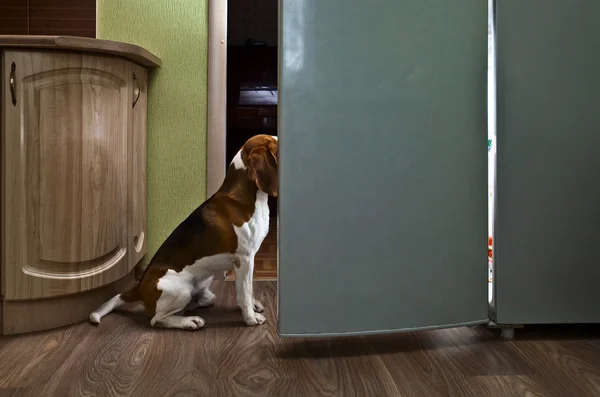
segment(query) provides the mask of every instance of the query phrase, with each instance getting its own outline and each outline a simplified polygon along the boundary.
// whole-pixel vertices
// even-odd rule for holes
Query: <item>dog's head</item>
[[[254,136],[247,141],[242,149],[244,161],[249,179],[253,181],[260,190],[271,196],[277,197],[278,193],[278,140],[276,136],[264,135],[262,134]]]

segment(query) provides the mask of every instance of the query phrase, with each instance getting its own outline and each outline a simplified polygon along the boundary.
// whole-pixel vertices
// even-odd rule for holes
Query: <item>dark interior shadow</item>
[[[550,324],[546,325],[527,325],[522,328],[515,329],[515,341],[538,341],[583,340],[600,340],[600,324]],[[491,332],[499,338],[501,338],[501,330],[492,330]]]
[[[458,338],[452,338],[441,331],[427,331],[400,333],[381,335],[309,339],[303,339],[291,343],[279,351],[279,357],[283,359],[295,359],[349,357],[367,356],[383,354],[406,353],[427,350],[434,350],[480,343],[472,339]]]

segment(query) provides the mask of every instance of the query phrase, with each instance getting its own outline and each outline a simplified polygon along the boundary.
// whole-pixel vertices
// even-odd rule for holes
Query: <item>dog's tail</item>
[[[113,311],[113,310],[122,306],[127,303],[136,302],[142,299],[139,289],[138,284],[136,286],[124,293],[118,294],[106,302],[93,312],[90,314],[89,318],[90,322],[97,324],[101,323],[101,318]]]

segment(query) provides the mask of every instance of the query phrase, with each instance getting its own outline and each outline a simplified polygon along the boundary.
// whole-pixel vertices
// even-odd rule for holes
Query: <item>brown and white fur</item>
[[[268,195],[278,196],[278,145],[277,136],[257,135],[248,140],[230,164],[224,182],[218,191],[189,215],[170,235],[155,254],[138,284],[130,290],[114,297],[90,314],[90,322],[100,323],[102,317],[128,302],[142,301],[149,316],[151,326],[195,330],[202,328],[206,322],[200,317],[181,315],[185,312],[196,308],[213,306],[216,295],[209,289],[215,274],[221,274],[235,267],[237,304],[241,309],[244,322],[250,326],[263,324],[266,318],[260,313],[264,311],[263,305],[254,299],[252,285],[254,257],[268,232],[269,218]]]

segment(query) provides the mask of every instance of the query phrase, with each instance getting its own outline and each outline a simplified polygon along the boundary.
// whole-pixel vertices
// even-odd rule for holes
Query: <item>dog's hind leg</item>
[[[205,325],[205,321],[199,316],[187,316],[177,315],[176,313],[182,312],[191,301],[194,286],[190,279],[182,274],[173,272],[172,274],[167,273],[159,282],[157,288],[161,293],[156,303],[156,311],[151,321],[152,327],[169,328],[173,328],[189,330],[197,330],[201,328]]]
[[[186,307],[184,311],[190,311],[194,310],[198,308],[205,308],[210,307],[214,305],[216,301],[216,296],[210,289],[211,284],[215,276],[211,276],[197,282],[193,292],[192,300]]]

